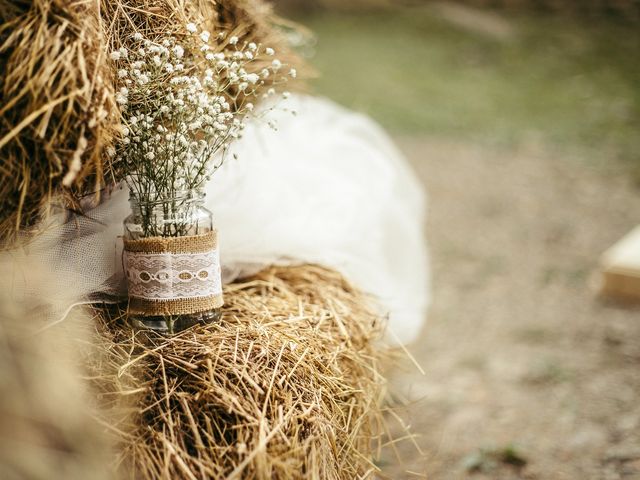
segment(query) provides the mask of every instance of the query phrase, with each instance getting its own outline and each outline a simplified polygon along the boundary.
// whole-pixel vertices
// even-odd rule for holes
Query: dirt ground
[[[402,392],[411,403],[404,413],[425,456],[422,460],[408,440],[397,445],[406,465],[402,469],[390,453],[380,462],[389,478],[474,479],[640,479],[640,309],[602,301],[594,293],[593,283],[599,255],[640,221],[640,192],[623,168],[612,165],[595,166],[582,159],[546,153],[533,147],[510,151],[424,139],[400,139],[399,143],[429,191],[428,241],[432,256],[433,304],[427,325],[411,350],[426,372],[424,376],[412,369],[392,373],[392,391]]]

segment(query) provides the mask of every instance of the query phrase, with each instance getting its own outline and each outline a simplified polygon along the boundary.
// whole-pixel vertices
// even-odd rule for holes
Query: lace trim
[[[221,271],[218,249],[214,249],[210,251],[198,253],[149,253],[124,251],[124,266],[128,284],[129,296],[149,300],[171,300],[189,298],[200,298],[222,294]]]

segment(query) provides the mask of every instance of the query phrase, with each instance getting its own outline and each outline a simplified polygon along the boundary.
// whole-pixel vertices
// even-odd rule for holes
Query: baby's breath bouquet
[[[150,39],[137,32],[130,40],[129,46],[111,52],[111,60],[116,63],[118,89],[116,99],[123,112],[123,126],[121,140],[110,152],[129,186],[133,213],[125,221],[125,268],[129,286],[130,308],[139,314],[139,323],[163,330],[174,330],[178,318],[188,325],[202,319],[202,315],[222,303],[216,233],[211,214],[203,205],[203,187],[225,159],[231,142],[241,136],[247,118],[256,116],[255,101],[277,94],[273,88],[296,76],[296,70],[285,67],[275,56],[274,49],[241,40],[236,36],[219,33],[214,40],[210,33],[187,23],[183,36]]]
[[[122,137],[116,149],[110,151],[124,174],[132,196],[140,202],[150,202],[168,198],[178,198],[186,192],[200,191],[225,158],[230,143],[241,135],[247,117],[254,116],[254,103],[258,98],[275,95],[275,88],[264,89],[265,80],[269,78],[269,85],[277,85],[296,75],[295,69],[286,69],[274,55],[274,49],[253,43],[239,42],[239,37],[218,33],[215,50],[210,44],[211,34],[207,31],[198,31],[196,24],[187,24],[184,37],[179,39],[172,36],[154,40],[144,38],[138,33],[134,35],[129,49],[122,48],[111,53],[111,58],[116,63],[119,89],[115,98],[124,112]],[[180,229],[156,231],[151,221],[143,225],[143,236],[158,235],[181,235]],[[259,62],[265,65],[259,73],[248,73],[248,66]]]

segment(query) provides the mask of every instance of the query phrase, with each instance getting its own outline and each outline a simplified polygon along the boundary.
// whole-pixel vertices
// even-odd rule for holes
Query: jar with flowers
[[[295,69],[283,74],[284,65],[273,57],[273,49],[221,33],[213,43],[210,33],[190,23],[180,38],[172,35],[162,39],[147,39],[140,33],[134,34],[127,46],[111,52],[111,59],[116,65],[118,90],[115,98],[123,111],[122,135],[111,153],[130,191],[131,213],[124,222],[124,241],[123,264],[128,286],[128,316],[134,326],[173,333],[195,324],[211,322],[219,318],[223,303],[218,236],[213,215],[205,206],[205,185],[224,160],[231,143],[242,134],[247,118],[259,116],[254,112],[254,102],[260,97],[274,95],[273,84],[295,75]],[[268,77],[270,87],[265,94],[261,92]]]

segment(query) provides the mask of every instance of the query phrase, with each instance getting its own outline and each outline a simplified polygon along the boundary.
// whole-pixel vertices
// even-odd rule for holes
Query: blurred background
[[[418,438],[396,445],[402,468],[392,453],[380,462],[389,478],[568,479],[640,479],[640,308],[599,299],[596,290],[600,255],[640,222],[640,2],[633,0],[508,0],[453,2],[362,0],[277,0],[277,11],[309,28],[309,36],[295,38],[319,74],[312,82],[316,92],[373,117],[389,131],[428,189],[430,201],[427,235],[432,257],[434,301],[428,323],[411,351],[426,373],[410,369],[392,374],[392,391],[403,391],[408,404],[403,417]]]

